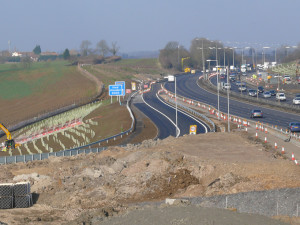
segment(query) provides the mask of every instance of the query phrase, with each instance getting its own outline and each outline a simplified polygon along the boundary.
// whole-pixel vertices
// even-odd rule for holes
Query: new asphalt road
[[[167,105],[160,100],[156,94],[160,88],[160,84],[153,84],[150,92],[142,94],[144,96],[136,96],[133,104],[141,111],[153,121],[158,128],[159,132],[157,138],[163,139],[169,136],[176,136],[176,116],[175,109]],[[197,125],[197,133],[202,133],[209,132],[209,128],[205,124],[199,120],[190,116],[183,112],[178,111],[178,127],[180,131],[179,137],[189,133],[190,125]],[[144,103],[140,100],[136,100],[139,98],[143,98]]]
[[[287,128],[289,122],[296,121],[300,121],[300,115],[285,112],[271,109],[270,108],[257,106],[255,105],[234,100],[230,100],[229,109],[230,107],[230,114],[246,118],[250,118],[250,111],[253,109],[261,109],[264,114],[264,118],[257,118],[253,120],[255,120],[272,125],[276,125],[283,128]],[[189,74],[187,75],[177,76],[177,93],[182,96],[196,100],[204,103],[209,104],[217,108],[217,94],[209,92],[200,87],[197,82],[200,74],[194,75]],[[221,97],[220,95],[220,111],[227,113],[227,98]],[[165,88],[174,93],[174,83],[166,83]]]

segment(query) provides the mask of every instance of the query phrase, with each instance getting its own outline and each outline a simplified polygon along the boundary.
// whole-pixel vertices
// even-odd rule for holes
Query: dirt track
[[[187,136],[176,139],[171,137],[161,141],[146,141],[138,147],[129,145],[125,148],[112,147],[100,154],[81,155],[74,157],[59,158],[22,164],[1,166],[0,182],[14,182],[28,179],[32,185],[32,190],[35,194],[36,204],[31,208],[0,211],[0,217],[2,222],[21,224],[56,224],[69,223],[82,224],[82,221],[89,222],[95,217],[99,218],[113,215],[124,212],[130,204],[147,201],[154,201],[163,200],[168,197],[176,198],[198,196],[210,196],[218,194],[225,194],[257,190],[263,190],[288,187],[300,187],[300,168],[290,161],[279,158],[275,158],[273,153],[264,151],[264,146],[250,141],[245,133],[212,133],[194,136]]]

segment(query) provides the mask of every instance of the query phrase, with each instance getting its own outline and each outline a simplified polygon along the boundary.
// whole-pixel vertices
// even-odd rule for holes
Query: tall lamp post
[[[265,65],[265,49],[269,49],[271,47],[266,47],[268,46],[264,47],[263,48],[263,58],[264,56],[263,61],[264,62],[263,65]]]
[[[212,61],[216,61],[217,75],[217,102],[218,114],[218,120],[220,120],[220,116],[219,115],[220,115],[219,104],[219,82],[218,75],[219,77],[218,72],[218,60],[207,60],[208,62]]]
[[[235,67],[235,57],[234,59],[235,53],[235,49],[238,47],[231,47],[233,48],[229,48],[233,50],[233,70]]]

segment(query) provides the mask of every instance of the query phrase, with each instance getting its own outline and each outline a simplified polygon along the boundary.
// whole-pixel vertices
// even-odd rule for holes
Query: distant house
[[[43,52],[39,55],[46,56],[57,56],[59,55],[55,52]]]
[[[12,57],[22,57],[22,53],[20,52],[13,52],[12,55]]]
[[[35,62],[38,60],[38,56],[32,52],[13,52],[12,55],[12,57],[30,57],[32,61],[36,61]]]

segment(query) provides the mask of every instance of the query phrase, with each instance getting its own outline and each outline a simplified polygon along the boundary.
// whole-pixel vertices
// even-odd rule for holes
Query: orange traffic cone
[[[283,146],[282,145],[282,149],[281,154],[285,154],[285,150]]]
[[[265,137],[264,142],[267,143],[267,137]]]
[[[275,149],[277,149],[277,143],[275,141]]]
[[[295,158],[294,153],[292,153],[292,159],[294,162]]]

